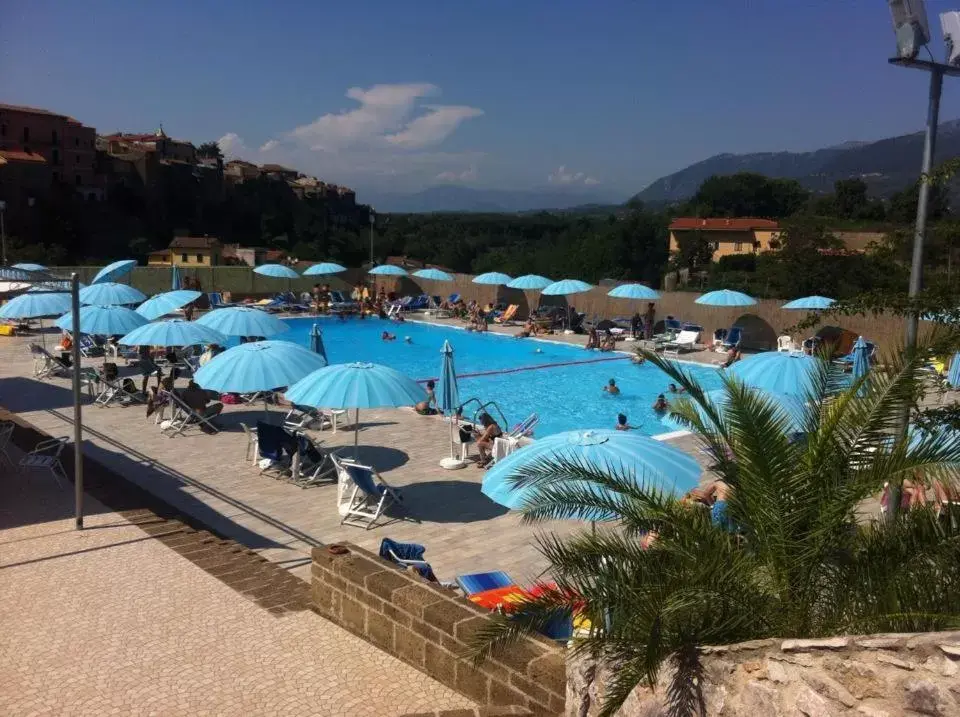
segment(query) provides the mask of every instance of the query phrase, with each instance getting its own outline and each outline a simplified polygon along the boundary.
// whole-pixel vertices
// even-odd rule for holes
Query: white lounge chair
[[[63,487],[60,478],[67,482],[67,477],[59,456],[68,442],[66,437],[48,439],[37,444],[34,449],[25,455],[18,464],[22,473],[25,469],[46,470],[50,472],[56,480],[58,487]]]
[[[664,354],[670,354],[678,356],[682,350],[692,351],[698,348],[698,343],[699,333],[695,331],[681,331],[675,340],[668,342],[664,345]]]
[[[205,425],[216,433],[220,430],[211,422],[214,415],[208,412],[201,414],[191,408],[173,392],[158,391],[158,397],[164,396],[172,409],[171,418],[167,421],[161,421],[161,431],[171,437],[182,434],[191,426],[200,426]]]
[[[383,514],[388,507],[394,503],[403,504],[400,492],[386,483],[375,469],[335,455],[330,453],[330,458],[337,471],[338,481],[338,510],[341,516],[341,523],[370,529]]]
[[[71,375],[71,367],[59,358],[52,355],[44,348],[36,344],[30,344],[29,347],[30,352],[34,359],[34,377],[42,380],[58,376],[62,377]]]
[[[125,387],[120,379],[108,379],[102,374],[98,374],[98,383],[102,386],[94,401],[94,405],[105,407],[113,404],[128,405],[145,403],[145,397],[135,389],[132,391]]]
[[[777,348],[778,352],[795,353],[798,349],[792,337],[788,335],[780,335],[777,340]]]

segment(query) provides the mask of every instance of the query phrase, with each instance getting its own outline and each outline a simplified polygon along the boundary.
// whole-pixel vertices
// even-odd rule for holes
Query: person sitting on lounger
[[[599,335],[596,328],[590,328],[588,335],[588,340],[584,348],[588,350],[595,349],[600,349],[600,342]]]
[[[388,332],[384,330],[381,335],[381,340],[386,341],[392,341],[396,340],[396,335]]]
[[[628,423],[626,414],[620,413],[617,418],[617,424],[615,428],[619,431],[624,431],[633,430],[636,428]]]
[[[209,420],[215,417],[221,413],[223,409],[223,404],[219,402],[210,403],[210,393],[206,390],[197,385],[194,381],[190,381],[187,387],[178,392],[181,400],[204,419]],[[204,432],[214,432],[209,427],[203,426]]]
[[[63,331],[60,344],[59,345],[59,349],[63,351],[69,351],[72,349],[73,343],[72,337],[69,331]]]
[[[436,415],[438,412],[436,407],[437,403],[437,399],[435,393],[435,382],[432,380],[428,380],[425,388],[427,396],[426,399],[416,404],[414,408],[417,413],[421,415]]]
[[[483,430],[474,430],[475,435],[477,436],[476,443],[479,455],[478,467],[483,468],[487,466],[492,459],[492,451],[495,439],[502,436],[502,429],[490,415],[486,413],[482,413],[479,418]]]
[[[657,398],[652,407],[653,411],[661,414],[666,412],[669,408],[669,403],[663,394],[659,394]]]
[[[610,378],[606,386],[604,386],[603,391],[608,393],[612,395],[620,395],[620,390],[616,383],[615,378]]]
[[[736,346],[732,346],[727,353],[727,357],[725,361],[722,365],[722,368],[728,368],[741,359],[742,355],[740,351]]]

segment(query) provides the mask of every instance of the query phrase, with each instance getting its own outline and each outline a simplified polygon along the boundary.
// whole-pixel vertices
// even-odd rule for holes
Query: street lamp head
[[[889,0],[892,19],[897,41],[897,56],[903,59],[914,59],[919,52],[920,48],[928,44],[930,39],[929,28],[924,0]]]
[[[955,67],[960,65],[960,12],[956,11],[950,11],[940,14],[941,27],[947,52],[946,63]]]

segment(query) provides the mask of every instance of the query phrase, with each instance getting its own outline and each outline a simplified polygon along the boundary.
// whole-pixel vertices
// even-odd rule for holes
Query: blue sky
[[[68,113],[101,131],[151,131],[161,122],[169,134],[198,142],[222,137],[229,153],[260,162],[277,161],[363,191],[412,191],[442,183],[514,189],[557,186],[623,199],[660,176],[717,153],[813,149],[850,140],[870,140],[920,129],[925,113],[926,75],[886,65],[894,45],[886,0],[487,0],[228,3],[197,0],[159,3],[33,0],[6,5],[0,29],[0,101],[38,106]],[[942,119],[960,115],[960,82],[946,80]],[[960,0],[926,0],[933,27],[939,12],[960,6]]]

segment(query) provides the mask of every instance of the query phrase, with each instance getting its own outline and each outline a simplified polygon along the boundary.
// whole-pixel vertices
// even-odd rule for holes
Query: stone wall
[[[490,620],[490,612],[434,584],[429,584],[413,573],[404,572],[357,546],[348,543],[340,545],[348,551],[338,555],[339,546],[314,547],[312,570],[312,606],[315,611],[484,706],[515,706],[543,716],[562,714],[565,706],[566,670],[563,649],[547,639],[525,638],[495,660],[489,660],[476,669],[467,657],[467,643],[473,633]]]
[[[837,716],[898,717],[902,715],[929,715],[941,717],[960,715],[960,632],[885,634],[812,640],[766,640],[703,649],[704,680],[703,693],[708,715],[763,717],[828,717]],[[567,717],[592,717],[598,714],[609,669],[586,658],[571,658],[569,666]],[[663,670],[655,692],[643,685],[637,687],[617,714],[621,717],[655,717],[668,714],[663,702],[670,671]]]

